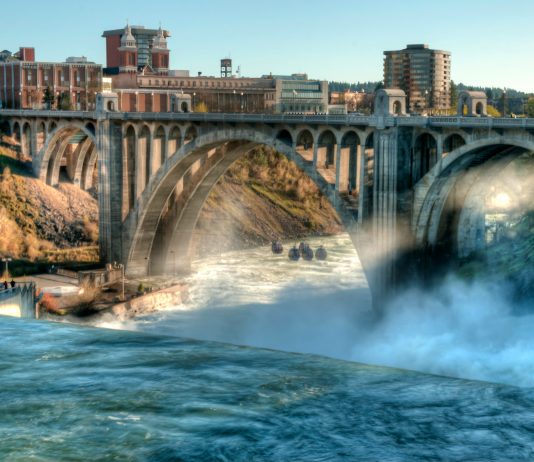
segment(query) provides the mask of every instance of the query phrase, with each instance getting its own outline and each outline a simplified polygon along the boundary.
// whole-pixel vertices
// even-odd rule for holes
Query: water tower
[[[230,78],[232,75],[232,60],[229,58],[223,58],[225,59],[221,59],[221,78]]]

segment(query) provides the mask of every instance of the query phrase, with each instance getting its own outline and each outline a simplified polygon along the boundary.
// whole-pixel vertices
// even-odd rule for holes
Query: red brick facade
[[[19,109],[47,109],[44,99],[47,87],[54,99],[49,103],[50,109],[60,108],[78,110],[95,110],[96,93],[101,91],[102,79],[102,67],[96,64],[76,63],[53,63],[17,61],[13,62],[0,63],[0,101],[1,107]]]

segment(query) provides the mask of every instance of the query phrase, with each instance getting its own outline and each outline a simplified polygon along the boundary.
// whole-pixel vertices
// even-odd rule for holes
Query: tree
[[[208,111],[208,108],[206,103],[204,102],[201,102],[197,103],[194,109],[194,112],[205,113],[209,112]]]
[[[454,109],[457,107],[458,103],[458,88],[454,81],[451,80],[450,89],[450,107]]]
[[[58,96],[57,101],[57,105],[58,109],[63,110],[71,110],[72,108],[70,96],[70,92],[63,92]]]
[[[379,90],[384,88],[385,87],[383,82],[382,81],[378,82],[375,86],[374,91],[375,92]]]
[[[488,104],[487,107],[487,112],[488,116],[495,117],[501,117],[501,112],[500,112],[492,105]]]
[[[45,106],[45,108],[49,110],[51,109],[54,102],[54,96],[52,91],[49,86],[47,86],[44,92],[43,101],[42,101]]]
[[[527,110],[526,110],[528,118],[529,117],[533,117],[534,119],[534,98],[530,98],[527,103]]]

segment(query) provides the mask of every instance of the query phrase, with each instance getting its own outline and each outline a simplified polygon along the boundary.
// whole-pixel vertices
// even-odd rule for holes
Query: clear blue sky
[[[272,0],[257,3],[253,0],[127,0],[93,0],[82,2],[59,0],[49,3],[33,0],[23,2],[5,1],[1,5],[0,49],[17,50],[19,46],[35,46],[38,60],[58,61],[72,55],[86,55],[90,60],[105,63],[105,49],[101,31],[123,27],[128,19],[130,24],[156,28],[160,23],[173,34],[169,41],[172,68],[201,71],[206,75],[218,75],[219,58],[230,54],[236,67],[240,65],[244,76],[306,72],[312,77],[331,80],[352,81],[381,80],[383,50],[404,48],[407,43],[427,43],[433,48],[448,50],[452,52],[452,77],[455,81],[475,85],[501,86],[534,92],[534,0],[376,0]]]

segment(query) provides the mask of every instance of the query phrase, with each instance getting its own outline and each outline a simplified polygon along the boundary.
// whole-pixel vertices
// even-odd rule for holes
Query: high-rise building
[[[428,45],[416,44],[408,45],[404,50],[390,51],[384,51],[384,84],[386,88],[404,89],[408,99],[407,103],[410,111],[419,113],[428,110],[441,110],[450,108],[450,91],[451,67],[450,52],[446,51],[429,49]]]

